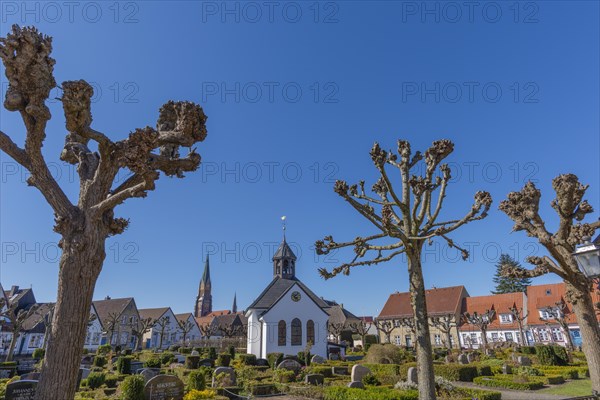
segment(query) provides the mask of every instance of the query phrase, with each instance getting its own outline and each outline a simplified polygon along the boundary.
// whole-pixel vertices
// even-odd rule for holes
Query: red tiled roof
[[[528,299],[528,307],[529,315],[527,321],[529,325],[542,325],[546,323],[546,320],[541,319],[539,311],[542,309],[549,307],[556,307],[556,303],[566,302],[566,288],[564,283],[558,283],[556,284],[550,284],[529,286],[527,291]],[[568,303],[564,312],[569,323],[577,323],[576,317],[572,309],[572,304]]]
[[[496,311],[488,327],[488,330],[518,328],[517,322],[507,323],[501,323],[499,314],[510,314],[509,309],[515,306],[519,309],[523,308],[524,293],[520,292],[511,293],[483,296],[469,297],[464,299],[461,314],[468,312],[470,314],[476,313],[482,314],[490,310]],[[476,329],[473,325],[464,323],[460,326],[459,330],[471,330]]]
[[[462,295],[469,296],[464,286],[453,286],[455,287],[438,288],[426,290],[426,294],[427,310],[429,315],[455,314],[460,311]],[[390,295],[378,318],[407,317],[411,317],[413,313],[410,300],[410,293],[406,292],[402,293],[395,293]]]

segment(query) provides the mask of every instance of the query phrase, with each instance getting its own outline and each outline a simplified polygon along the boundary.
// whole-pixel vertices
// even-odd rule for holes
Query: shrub
[[[293,382],[295,379],[296,375],[294,371],[283,369],[276,369],[274,372],[274,376],[276,380],[277,381],[281,383],[286,383]]]
[[[370,369],[372,374],[383,384],[390,385],[394,384],[400,380],[400,371],[399,373],[400,366],[393,364],[362,364],[366,367]]]
[[[236,355],[235,346],[231,345],[229,346],[228,347],[228,354],[230,355],[231,359],[235,359],[235,353]]]
[[[558,345],[556,345],[552,346],[555,355],[558,359],[559,363],[558,365],[564,366],[568,364],[569,362],[569,356],[567,351],[565,347]]]
[[[87,382],[87,386],[91,389],[96,389],[103,385],[105,381],[105,374],[101,372],[92,372],[88,375]]]
[[[404,354],[400,348],[392,344],[374,344],[370,346],[365,358],[367,363],[384,364],[401,364],[406,358]]]
[[[541,371],[536,368],[528,366],[521,366],[516,369],[514,373],[517,375],[528,376],[540,376],[544,375]]]
[[[516,382],[511,380],[486,377],[477,377],[472,381],[476,384],[484,386],[510,389],[519,390],[534,390],[543,388],[543,383],[541,381],[521,382]]]
[[[331,378],[333,375],[332,369],[331,367],[321,366],[315,366],[310,368],[311,373],[316,374],[320,374],[324,376],[326,378]]]
[[[243,365],[246,365],[251,366],[256,365],[256,361],[257,359],[256,355],[252,354],[240,354],[239,357],[240,360]]]
[[[39,360],[45,357],[45,350],[41,348],[38,348],[33,351],[32,356],[34,359]]]
[[[267,354],[267,359],[269,364],[272,368],[276,368],[276,366],[280,363],[283,358],[283,353],[271,353]]]
[[[434,370],[435,374],[449,380],[456,381],[471,382],[478,375],[477,368],[473,366],[466,365],[444,364],[442,365],[434,365]]]
[[[119,380],[119,377],[115,375],[107,375],[105,378],[104,384],[109,388],[116,388]]]
[[[195,400],[214,399],[216,394],[216,392],[212,390],[192,390],[189,392],[184,396],[184,400]]]
[[[167,365],[171,363],[175,360],[175,356],[170,352],[164,352],[160,357],[161,364],[163,365]]]
[[[131,373],[131,359],[133,359],[129,356],[123,356],[118,358],[117,363],[117,370],[119,374],[123,374],[130,375]]]
[[[205,375],[203,371],[197,370],[190,372],[190,373],[188,377],[188,385],[187,383],[188,390],[196,390],[201,391],[205,389],[206,387],[206,382]]]
[[[540,345],[535,347],[538,358],[540,364],[544,365],[559,366],[563,365],[567,365],[568,361],[568,357],[565,349],[561,346]]]
[[[492,367],[488,365],[475,365],[477,372],[477,376],[493,376]]]
[[[107,360],[106,357],[99,355],[98,355],[94,358],[93,365],[93,366],[101,368],[103,367],[107,364]]]
[[[208,353],[208,358],[213,359],[211,360],[216,360],[217,358],[216,348],[212,347],[210,347]]]
[[[139,375],[127,376],[120,386],[122,394],[122,400],[144,400],[144,385],[145,385],[143,377]]]
[[[201,356],[197,356],[188,355],[185,359],[185,368],[192,369],[197,369],[199,365],[200,357]]]
[[[177,352],[181,346],[179,345],[172,345],[169,347],[169,351],[173,352]]]
[[[105,345],[100,345],[97,349],[96,353],[99,355],[106,355],[110,353],[112,349],[111,345],[109,344],[103,344]]]
[[[222,366],[227,367],[230,365],[231,359],[230,355],[227,353],[222,353],[220,354],[219,354],[216,361],[216,365],[218,366]]]
[[[324,400],[418,400],[418,391],[399,391],[386,387],[370,387],[366,389],[359,389],[336,386],[325,387],[324,394]]]
[[[381,383],[374,374],[370,373],[370,374],[365,375],[362,380],[363,384],[370,386],[377,386],[381,385]]]
[[[304,366],[309,366],[310,364],[310,360],[312,356],[309,351],[308,353],[301,351],[299,353],[298,351],[297,357],[300,363],[306,365]]]
[[[143,365],[146,368],[160,368],[162,364],[161,365],[161,360],[157,358],[151,358],[147,360],[146,360]]]
[[[190,354],[192,351],[192,349],[188,347],[180,347],[179,350],[180,353],[183,354]]]

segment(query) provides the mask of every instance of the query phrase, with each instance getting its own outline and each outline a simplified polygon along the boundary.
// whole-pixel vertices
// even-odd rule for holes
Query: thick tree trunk
[[[451,350],[452,348],[451,330],[451,327],[449,327],[446,331],[446,341],[447,341],[446,345],[447,349]]]
[[[487,334],[487,329],[485,328],[481,328],[482,347],[484,350],[488,347]]]
[[[88,326],[88,321],[95,285],[105,257],[104,246],[104,239],[87,232],[89,237],[76,234],[72,236],[70,242],[63,238],[62,245],[63,252],[60,262],[57,301],[47,350],[36,394],[36,400],[70,400],[75,397],[77,378],[79,371],[82,352]]]
[[[567,291],[572,290],[577,291],[578,295],[577,301],[573,301],[573,309],[576,315],[578,324],[580,328],[582,340],[582,348],[587,360],[593,390],[600,392],[600,329],[594,308],[593,302],[589,290],[580,288],[574,288],[572,284],[566,281]]]
[[[425,288],[420,257],[419,253],[408,255],[408,267],[412,308],[413,308],[417,356],[419,400],[436,400],[432,350],[426,303]]]

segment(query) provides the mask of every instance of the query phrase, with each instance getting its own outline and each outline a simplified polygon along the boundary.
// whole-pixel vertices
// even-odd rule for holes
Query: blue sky
[[[107,241],[107,257],[94,298],[134,296],[139,308],[170,306],[177,312],[192,311],[205,256],[211,254],[214,309],[229,308],[235,291],[241,308],[250,304],[272,278],[271,256],[282,235],[280,216],[288,216],[287,236],[299,256],[297,275],[319,295],[339,301],[356,314],[377,314],[390,293],[408,289],[406,265],[402,258],[381,266],[355,269],[352,274],[325,281],[318,276],[317,267],[332,267],[351,256],[343,251],[326,259],[314,255],[313,242],[327,234],[344,241],[374,231],[331,190],[335,179],[375,181],[376,175],[368,153],[374,141],[393,149],[398,138],[409,139],[415,149],[425,150],[434,139],[453,139],[456,150],[448,160],[454,172],[443,215],[450,218],[465,214],[477,189],[490,191],[495,201],[488,218],[455,232],[452,239],[473,249],[470,261],[463,262],[440,241],[426,251],[424,271],[427,286],[465,285],[472,296],[490,293],[495,262],[502,251],[523,260],[527,255],[544,253],[537,243],[520,232],[511,234],[511,221],[496,208],[509,191],[518,190],[531,177],[543,191],[543,213],[552,228],[556,222],[548,203],[553,197],[550,180],[560,173],[573,172],[590,185],[587,200],[599,209],[599,7],[597,2],[482,2],[470,8],[462,2],[305,2],[244,2],[77,2],[71,9],[59,2],[3,2],[0,18],[3,37],[12,23],[33,24],[53,38],[56,82],[84,78],[95,86],[93,126],[117,140],[135,128],[155,124],[159,106],[170,99],[199,101],[209,118],[207,140],[197,147],[205,165],[182,180],[161,178],[154,193],[119,207],[116,214],[132,219],[128,231]],[[37,191],[24,185],[25,173],[1,153],[0,230],[2,247],[1,278],[3,285],[33,286],[39,302],[55,300],[58,257],[51,210]],[[52,116],[43,152],[69,196],[76,198],[77,186],[73,170],[58,160],[65,133],[61,104],[50,101]],[[16,114],[1,110],[1,128],[22,144],[24,127]],[[552,275],[534,282],[557,282]],[[2,98],[7,87],[2,70]]]

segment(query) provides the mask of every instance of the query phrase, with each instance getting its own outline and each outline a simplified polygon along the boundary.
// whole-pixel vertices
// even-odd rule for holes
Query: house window
[[[499,340],[499,338],[498,333],[495,332],[491,334],[492,341],[494,342],[498,342]]]
[[[549,337],[548,333],[546,329],[540,329],[539,332],[539,336],[541,341],[549,341]]]
[[[302,345],[302,328],[301,321],[297,318],[296,318],[292,320],[291,327],[291,345],[293,346]]]
[[[500,314],[500,323],[505,324],[511,323],[512,321],[512,315],[510,314]]]
[[[395,335],[394,338],[394,344],[400,346],[402,343],[401,336],[399,335]]]
[[[561,330],[558,328],[553,328],[552,331],[552,336],[554,341],[556,341],[560,342],[564,340],[563,334]]]
[[[281,346],[285,346],[286,344],[286,322],[282,320],[278,322],[278,345]]]
[[[412,347],[412,340],[411,335],[405,335],[405,339],[406,347]]]
[[[394,320],[394,327],[398,328],[399,326],[400,328],[400,321],[398,320]]]
[[[30,348],[36,348],[40,347],[41,341],[41,336],[35,335],[31,335],[28,346]]]
[[[312,320],[308,320],[307,323],[306,329],[307,333],[307,343],[311,342],[309,343],[315,344],[315,336],[314,323]]]
[[[442,344],[441,335],[439,334],[435,334],[434,337],[434,341],[435,345],[440,346]]]
[[[510,332],[506,332],[504,335],[507,342],[511,342],[515,341],[513,339],[513,334]]]
[[[473,344],[477,344],[478,342],[477,338],[477,334],[475,333],[471,333],[470,336],[470,342]]]

